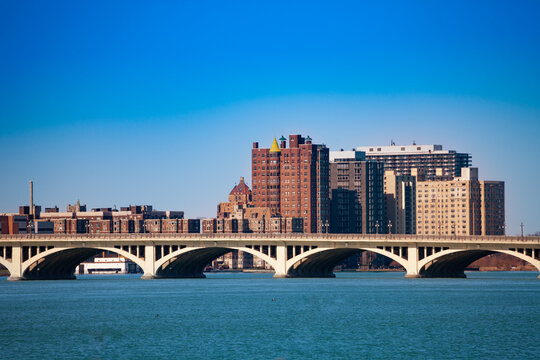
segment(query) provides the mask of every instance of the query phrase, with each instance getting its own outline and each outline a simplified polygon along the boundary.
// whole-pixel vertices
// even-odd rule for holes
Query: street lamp
[[[376,229],[376,234],[378,234],[379,224],[378,220],[377,220],[375,225]]]
[[[520,225],[521,231],[521,236],[523,239],[524,235],[524,225],[522,221]]]
[[[391,220],[388,220],[389,235],[393,234],[391,232],[392,225]]]

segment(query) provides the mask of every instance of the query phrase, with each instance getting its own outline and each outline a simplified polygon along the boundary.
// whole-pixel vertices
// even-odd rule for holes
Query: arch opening
[[[142,268],[143,260],[119,250],[115,248],[110,248],[91,247],[87,248],[79,248],[63,249],[57,248],[51,249],[28,260],[23,265],[22,276],[19,280],[67,280],[76,279],[75,271],[78,266],[85,261],[105,251],[115,254],[120,257],[124,257],[133,262]]]
[[[75,249],[71,249],[59,251],[41,258],[35,261],[26,268],[23,273],[23,279],[28,280],[61,280],[76,279],[74,273],[78,265],[88,259],[100,253],[102,250],[91,248],[77,248]]]
[[[334,269],[347,258],[360,253],[375,254],[379,257],[389,259],[383,262],[389,264],[393,263],[395,268],[406,268],[405,264],[407,260],[397,255],[382,249],[374,248],[339,248],[335,249],[321,248],[316,248],[289,260],[288,263],[286,277],[335,277]]]
[[[395,271],[405,271],[404,267],[399,263],[389,257],[382,255],[370,250],[361,250],[339,263],[334,270],[335,271],[339,270],[344,271],[378,271],[382,270]]]
[[[10,276],[10,272],[8,268],[2,264],[0,262],[0,277],[8,277]]]
[[[463,251],[457,251],[437,257],[427,262],[420,268],[419,273],[420,277],[431,278],[466,278],[465,271],[470,265],[487,256],[494,254],[506,254],[511,256],[517,262],[521,260],[526,262],[540,271],[539,265],[534,263],[534,259],[528,259],[518,254],[507,251],[475,250],[467,250]]]
[[[178,254],[173,254],[157,267],[154,278],[205,278],[204,270],[215,260],[222,256],[234,251],[243,252],[249,254],[262,260],[273,267],[272,263],[268,257],[264,258],[264,254],[259,254],[251,249],[245,248],[236,248],[213,247],[209,248],[185,249],[178,251]]]
[[[335,277],[334,268],[346,259],[360,252],[360,249],[332,249],[315,253],[300,259],[290,267],[287,273],[287,277]]]

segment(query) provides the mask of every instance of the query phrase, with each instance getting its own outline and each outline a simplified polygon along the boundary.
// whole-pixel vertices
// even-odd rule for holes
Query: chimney
[[[32,217],[33,213],[33,181],[30,181],[29,184],[29,213]]]

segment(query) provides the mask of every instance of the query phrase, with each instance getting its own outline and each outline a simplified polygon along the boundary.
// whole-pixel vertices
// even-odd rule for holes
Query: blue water
[[[540,281],[535,272],[514,272],[484,273],[468,273],[468,279],[403,279],[403,273],[338,273],[336,279],[273,279],[271,274],[212,273],[205,279],[139,280],[139,275],[109,276],[82,276],[76,281],[47,281],[7,282],[3,277],[0,282],[0,359],[155,359],[381,359],[398,358],[421,359],[538,359],[540,355]]]

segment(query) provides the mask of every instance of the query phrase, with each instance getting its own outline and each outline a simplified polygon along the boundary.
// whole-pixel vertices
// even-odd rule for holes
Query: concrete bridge
[[[275,271],[275,277],[332,277],[334,267],[348,257],[359,251],[370,251],[387,257],[399,263],[406,271],[406,277],[465,277],[464,269],[474,261],[492,253],[504,253],[526,261],[540,270],[540,237],[411,235],[320,234],[173,234],[74,234],[38,235],[0,235],[0,263],[11,273],[8,280],[57,279],[74,279],[74,271],[77,265],[88,258],[103,251],[110,251],[126,258],[139,265],[144,272],[143,279],[166,278],[204,278],[203,270],[211,261],[233,250],[243,251],[265,260]]]

